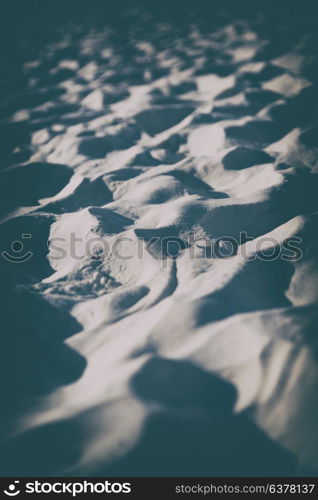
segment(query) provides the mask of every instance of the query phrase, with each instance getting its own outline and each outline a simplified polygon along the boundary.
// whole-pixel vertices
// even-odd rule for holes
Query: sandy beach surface
[[[246,10],[217,1],[212,6],[191,9],[188,2],[154,9],[129,5],[114,11],[94,1],[83,9],[71,0],[60,18],[61,10],[34,3],[38,11],[11,13],[2,47],[0,187],[1,299],[0,380],[3,424],[0,430],[1,475],[118,476],[253,476],[317,474],[318,467],[317,307],[318,109],[317,32],[311,11],[272,5],[258,10],[248,2]]]

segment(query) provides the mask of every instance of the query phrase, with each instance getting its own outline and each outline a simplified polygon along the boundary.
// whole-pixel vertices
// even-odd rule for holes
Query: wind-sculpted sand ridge
[[[23,246],[34,255],[19,264],[0,257],[2,322],[0,375],[5,424],[0,432],[2,475],[202,475],[298,475],[318,472],[317,394],[317,229],[318,189],[317,96],[317,34],[307,19],[299,21],[307,37],[287,15],[282,26],[261,15],[235,19],[224,12],[210,25],[197,17],[171,22],[138,11],[123,15],[126,32],[104,20],[63,26],[57,37],[21,60],[23,79],[14,87],[5,89],[2,101],[0,195],[1,216],[0,235],[4,250],[28,233]],[[300,258],[281,253],[291,238],[300,242]],[[238,242],[231,257],[227,255],[229,238]],[[221,253],[215,254],[210,244],[221,238]],[[69,242],[77,237],[76,251]]]

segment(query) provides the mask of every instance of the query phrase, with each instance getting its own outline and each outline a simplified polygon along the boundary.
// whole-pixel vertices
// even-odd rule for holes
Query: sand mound
[[[232,11],[180,13],[169,21],[138,9],[109,20],[104,11],[89,20],[63,24],[32,50],[27,43],[21,56],[21,80],[12,86],[9,68],[2,109],[0,168],[1,241],[6,254],[0,257],[2,334],[0,366],[4,424],[0,433],[2,475],[258,475],[269,476],[318,472],[317,393],[317,231],[317,67],[315,27],[307,20],[274,17],[278,22],[250,13]]]

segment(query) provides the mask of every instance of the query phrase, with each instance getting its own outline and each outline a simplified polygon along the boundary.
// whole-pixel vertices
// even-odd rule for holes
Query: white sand
[[[45,224],[50,242],[49,255],[31,259],[25,274],[36,277],[32,289],[54,309],[77,321],[76,333],[66,326],[63,335],[58,332],[66,320],[34,311],[34,328],[41,334],[45,351],[48,332],[59,341],[61,361],[48,373],[40,367],[37,374],[45,389],[27,397],[32,404],[14,417],[5,438],[6,448],[22,452],[20,470],[31,474],[46,473],[62,475],[133,474],[174,474],[261,473],[318,469],[317,396],[317,350],[313,348],[318,301],[316,248],[317,220],[316,176],[317,150],[301,138],[307,127],[287,118],[297,101],[313,84],[303,72],[307,59],[297,48],[279,57],[262,55],[263,41],[255,28],[232,24],[206,35],[193,24],[184,37],[166,45],[153,38],[140,42],[138,57],[123,59],[106,33],[89,33],[78,40],[62,39],[59,44],[72,48],[78,56],[52,59],[48,79],[63,70],[70,74],[57,84],[45,84],[65,90],[60,96],[25,111],[32,131],[32,156],[20,167],[7,167],[8,183],[28,183],[18,202],[6,204],[3,227],[15,227],[16,215],[22,215],[22,228],[32,221],[32,237]],[[267,236],[277,241],[264,243],[268,250],[294,236],[304,237],[304,256],[299,262],[248,260],[239,254],[229,259],[204,258],[205,243],[183,248],[179,257],[167,258],[160,242],[167,236],[190,235],[238,238],[241,230],[258,239]],[[85,254],[85,243],[100,235],[112,248],[117,239],[122,260],[113,251],[97,259]],[[43,441],[57,458],[37,457],[28,464],[21,449]],[[56,237],[64,239],[65,258],[57,260],[52,243]],[[79,260],[68,253],[70,233],[81,239],[78,246]],[[61,164],[60,181],[49,173],[46,163]],[[214,65],[227,65],[230,75],[214,74]],[[31,61],[24,67],[30,82],[36,69]],[[289,451],[296,468],[282,468]],[[241,245],[251,256],[258,240]],[[33,197],[27,172],[40,187]],[[159,237],[150,254],[145,247],[152,237]],[[62,345],[74,350],[74,357],[62,356]],[[32,164],[42,162],[42,180]],[[56,377],[65,370],[70,373],[69,380]],[[41,264],[51,266],[44,273],[36,271]],[[24,116],[21,109],[12,119],[18,122]],[[211,60],[213,50],[219,55],[217,64]],[[54,55],[59,45],[51,44],[50,51]],[[266,78],[264,68],[274,74]]]

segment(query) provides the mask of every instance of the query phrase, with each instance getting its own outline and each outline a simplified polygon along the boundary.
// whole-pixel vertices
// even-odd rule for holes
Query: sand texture
[[[20,264],[0,257],[1,314],[0,377],[3,424],[0,431],[1,475],[177,475],[184,476],[316,474],[318,470],[317,259],[318,158],[317,35],[311,16],[277,12],[229,12],[218,7],[213,14],[173,10],[172,15],[130,8],[112,19],[97,9],[93,17],[63,20],[47,35],[40,22],[22,35],[14,57],[9,54],[1,91],[0,158],[1,247],[16,257],[28,250],[33,256]],[[300,259],[268,258],[290,238],[300,238],[302,255]],[[238,240],[242,231],[249,235],[229,258],[227,238]],[[207,242],[221,238],[222,255],[213,255]],[[78,239],[76,255],[69,249],[71,234]],[[23,242],[24,250],[9,248],[14,240]],[[265,241],[266,252],[259,256],[259,241]]]

